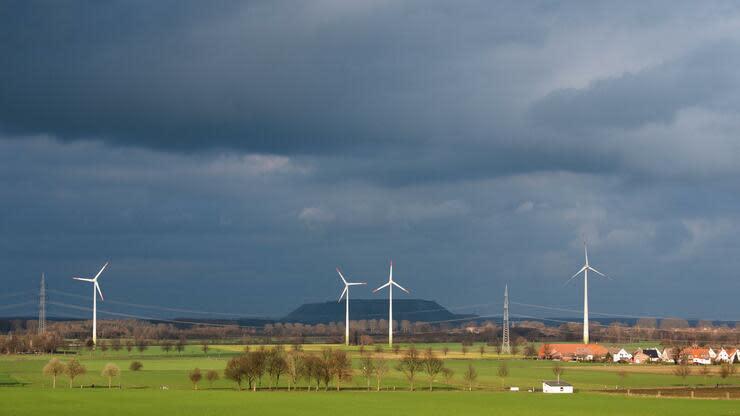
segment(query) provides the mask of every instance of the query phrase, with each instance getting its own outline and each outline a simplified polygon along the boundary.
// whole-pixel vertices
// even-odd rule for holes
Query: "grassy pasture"
[[[172,390],[117,390],[97,389],[93,391],[58,389],[5,388],[0,390],[4,415],[15,416],[61,414],[72,414],[79,416],[107,414],[120,415],[128,414],[140,416],[174,414],[179,416],[236,414],[324,416],[345,410],[351,414],[392,416],[399,415],[407,416],[420,415],[429,416],[458,414],[471,415],[495,414],[524,415],[544,414],[557,416],[602,415],[739,415],[740,411],[737,400],[717,400],[638,398],[584,393],[568,396],[561,396],[525,393],[503,393],[451,391],[431,393],[425,392],[387,392],[379,393],[357,392],[301,392],[295,393],[271,392],[241,392],[218,390],[194,391]]]
[[[158,414],[174,410],[184,414],[220,414],[244,407],[259,414],[294,414],[297,408],[302,416],[323,413],[342,406],[361,408],[363,414],[449,414],[460,411],[469,414],[489,413],[497,409],[515,414],[592,414],[595,408],[602,414],[688,414],[699,410],[704,414],[740,414],[740,402],[715,400],[628,398],[623,395],[607,395],[595,391],[608,389],[679,387],[684,384],[713,386],[718,383],[740,386],[740,374],[721,381],[715,366],[709,376],[700,375],[697,370],[684,381],[672,374],[673,366],[653,365],[644,366],[616,364],[561,363],[565,369],[563,379],[573,383],[579,393],[568,397],[553,397],[525,392],[530,387],[541,387],[541,380],[554,378],[551,370],[554,363],[499,356],[492,351],[481,356],[475,345],[463,356],[459,344],[448,344],[450,350],[444,364],[456,373],[451,385],[445,385],[441,377],[433,384],[437,392],[404,392],[409,386],[402,374],[392,369],[398,356],[386,347],[383,353],[391,369],[383,381],[384,392],[365,392],[366,381],[359,372],[359,353],[356,347],[349,348],[355,362],[355,380],[343,387],[351,391],[305,392],[305,382],[301,383],[302,392],[236,392],[234,382],[222,379],[211,386],[203,379],[198,392],[193,391],[187,375],[192,368],[223,370],[228,359],[243,350],[243,345],[211,345],[207,355],[196,345],[189,346],[182,353],[172,352],[166,353],[157,347],[151,347],[144,352],[113,351],[57,355],[63,362],[75,357],[87,367],[87,373],[75,380],[75,386],[85,385],[85,389],[69,389],[67,376],[60,376],[56,390],[51,390],[51,379],[42,375],[42,368],[51,357],[31,355],[0,356],[0,399],[6,404],[1,415],[72,414],[83,415],[101,410],[95,403],[115,410],[114,414]],[[108,361],[116,364],[123,370],[113,384],[123,389],[89,388],[107,386],[107,380],[99,374]],[[475,392],[461,391],[464,383],[461,376],[468,364],[474,365],[479,374]],[[496,373],[503,358],[508,363],[510,376],[502,384],[519,387],[524,391],[517,393],[500,392],[502,381]],[[420,373],[417,378],[417,389],[424,390],[428,387],[427,375]],[[431,346],[441,358],[444,344],[418,345],[419,350]],[[135,360],[143,362],[143,369],[136,372],[129,370],[129,364]],[[305,352],[319,351],[327,345],[304,345]],[[283,377],[279,385],[283,390],[287,385]],[[269,382],[266,376],[261,385],[266,388]]]

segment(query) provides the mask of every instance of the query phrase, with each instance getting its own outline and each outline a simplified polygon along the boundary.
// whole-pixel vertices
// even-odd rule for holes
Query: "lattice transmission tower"
[[[506,285],[505,290],[504,301],[503,324],[502,349],[502,353],[507,354],[511,353],[510,339],[509,326],[509,310],[508,289],[508,285]]]
[[[39,296],[39,304],[38,327],[38,333],[43,335],[46,331],[46,312],[45,308],[46,298],[46,294],[45,275],[42,273]]]

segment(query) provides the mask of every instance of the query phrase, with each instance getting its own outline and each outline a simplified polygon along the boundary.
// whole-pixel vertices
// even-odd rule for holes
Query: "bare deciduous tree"
[[[565,372],[565,371],[564,367],[559,363],[557,362],[552,366],[551,370],[556,377],[559,384],[561,375]]]
[[[468,366],[466,370],[463,374],[463,378],[466,382],[468,386],[468,390],[471,391],[474,386],[476,379],[477,381],[478,374],[472,364],[468,364]]]
[[[503,389],[505,381],[505,380],[509,375],[509,370],[508,365],[506,361],[501,361],[498,367],[497,373],[498,375],[501,379],[501,385]]]
[[[56,386],[56,380],[58,376],[65,373],[66,369],[65,364],[61,362],[58,358],[52,358],[43,368],[43,374],[52,377],[53,383],[53,388],[57,387]]]
[[[287,369],[287,364],[285,357],[284,350],[280,347],[275,347],[267,352],[265,357],[266,359],[266,369],[271,381],[270,388],[274,386],[277,387],[279,383],[279,379],[281,375],[286,373]]]
[[[208,370],[206,373],[206,379],[209,383],[209,387],[212,388],[214,382],[219,380],[220,378],[219,373],[215,370]]]
[[[303,354],[298,350],[293,350],[286,354],[285,360],[286,364],[286,373],[288,377],[288,391],[290,391],[292,386],[297,386],[299,380],[304,373],[303,364]]]
[[[451,385],[451,382],[454,376],[454,371],[446,367],[442,369],[442,374],[446,385]]]
[[[707,377],[710,375],[711,371],[710,366],[708,365],[704,365],[699,369],[699,373],[703,376],[704,380],[704,384],[708,383],[707,382]]]
[[[423,368],[426,373],[428,377],[429,385],[429,390],[432,391],[433,389],[433,384],[437,376],[444,368],[444,364],[442,360],[437,357],[433,352],[430,347],[425,353],[422,363]]]
[[[116,352],[121,350],[122,346],[120,338],[113,338],[111,342],[111,349]]]
[[[112,384],[112,379],[120,374],[120,368],[113,363],[107,363],[104,367],[101,373],[102,376],[108,378],[108,387],[111,388]]]
[[[373,358],[371,354],[363,354],[360,359],[360,368],[361,372],[366,379],[367,385],[367,389],[369,392],[370,388],[371,380],[375,373],[374,362]]]
[[[396,367],[396,369],[404,374],[410,385],[410,390],[414,391],[415,376],[422,368],[423,363],[416,348],[412,346],[412,347],[408,349],[404,355],[399,361]]]
[[[72,359],[66,366],[66,373],[70,380],[70,388],[72,388],[73,384],[75,378],[86,373],[86,367],[80,363],[76,359]]]
[[[379,356],[374,359],[373,366],[377,384],[377,391],[380,391],[382,380],[385,375],[389,369],[387,360],[381,356]]]
[[[147,340],[143,338],[140,338],[136,340],[136,347],[139,352],[139,353],[143,353],[148,348],[148,344]]]
[[[722,379],[725,379],[732,375],[736,373],[736,369],[733,364],[729,363],[725,363],[720,366],[719,374]]]
[[[346,351],[342,350],[333,350],[331,356],[329,363],[329,372],[335,381],[337,391],[339,391],[342,382],[348,382],[352,380],[352,361]]]
[[[678,376],[684,380],[691,374],[691,369],[688,364],[684,363],[682,363],[675,367],[673,371],[674,375]]]
[[[525,346],[523,352],[525,357],[528,358],[533,358],[537,356],[537,351],[534,345],[530,343]]]
[[[176,343],[175,345],[175,349],[180,355],[185,349],[186,344],[186,340],[184,337],[180,337]]]
[[[132,361],[129,367],[130,370],[135,372],[140,370],[143,368],[143,364],[139,361]]]
[[[198,390],[198,384],[201,380],[202,378],[202,374],[200,369],[196,367],[196,368],[189,372],[189,378],[190,380],[193,384],[195,390]]]
[[[234,381],[237,385],[237,390],[241,390],[241,385],[246,377],[246,363],[247,355],[239,355],[241,356],[234,357],[229,360],[226,367],[224,371],[224,377],[229,380]]]

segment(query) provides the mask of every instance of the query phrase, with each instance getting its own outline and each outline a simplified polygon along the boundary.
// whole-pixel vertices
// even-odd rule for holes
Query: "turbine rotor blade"
[[[96,280],[94,283],[94,285],[97,290],[97,291],[100,296],[101,300],[104,300],[102,293],[102,292],[99,285],[98,284]]]
[[[569,283],[579,275],[585,270],[586,270],[587,266],[583,266],[580,270],[564,283],[563,286],[567,285]]]
[[[590,266],[587,268],[592,271],[598,274],[607,279],[612,280],[611,278],[597,270]]]
[[[87,278],[73,277],[74,280],[77,280],[90,282],[94,282],[94,280],[92,279]]]
[[[337,267],[336,270],[346,286],[347,282],[342,273],[339,267]]]
[[[347,286],[365,285],[368,284],[365,282],[356,282],[352,283],[346,283]]]
[[[391,284],[390,280],[389,282],[374,290],[373,289],[373,293],[375,293],[382,289],[384,289],[384,288],[389,286]]]
[[[400,285],[395,282],[390,282],[394,285],[400,289],[407,293],[411,293],[406,289],[404,288]]]
[[[97,280],[98,278],[107,267],[109,263],[107,262],[106,262],[97,274],[93,279],[93,280]]]
[[[338,300],[338,302],[341,302],[342,298],[346,295],[344,294],[348,294],[348,288],[346,285]]]

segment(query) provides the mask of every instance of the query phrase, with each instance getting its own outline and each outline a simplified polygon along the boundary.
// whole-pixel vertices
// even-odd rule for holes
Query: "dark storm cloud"
[[[297,2],[218,2],[214,11],[210,4],[180,1],[134,4],[129,2],[81,4],[19,2],[0,22],[3,40],[0,53],[5,58],[0,73],[0,124],[14,133],[49,133],[64,139],[97,138],[117,143],[176,150],[191,150],[214,147],[278,153],[335,153],[343,148],[380,143],[411,142],[462,134],[466,123],[480,124],[481,113],[467,114],[472,105],[463,97],[479,86],[466,80],[465,66],[476,54],[501,44],[542,42],[544,31],[520,21],[535,20],[534,7],[470,2],[466,8],[445,3],[397,4]],[[495,102],[499,91],[484,92]],[[474,11],[487,10],[482,16]]]

